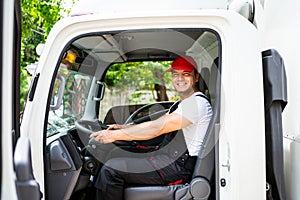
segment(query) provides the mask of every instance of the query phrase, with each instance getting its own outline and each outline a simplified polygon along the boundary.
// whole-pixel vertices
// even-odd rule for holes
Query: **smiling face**
[[[197,90],[195,85],[199,78],[199,74],[197,72],[196,75],[194,70],[191,72],[186,71],[182,70],[174,69],[172,71],[172,82],[174,87],[179,94],[181,98],[182,99],[186,98],[192,95]]]

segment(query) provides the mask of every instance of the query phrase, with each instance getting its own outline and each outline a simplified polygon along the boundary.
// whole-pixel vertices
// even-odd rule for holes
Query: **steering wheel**
[[[109,127],[98,120],[96,119],[94,120],[81,120],[75,121],[75,126],[82,143],[85,145],[86,145],[89,143],[90,137],[89,139],[90,134],[91,134],[98,131],[103,130],[108,128]]]
[[[110,145],[105,145],[98,142],[93,139],[95,138],[90,139],[89,137],[92,133],[107,129],[110,126],[108,126],[97,120],[93,121],[87,120],[77,120],[79,121],[75,121],[75,126],[78,132],[78,134],[80,138],[84,145],[90,146],[94,149],[101,145],[101,148],[103,149],[107,148],[104,146],[108,146]],[[133,142],[131,141],[115,141],[114,144],[120,146],[129,145]],[[111,148],[110,146],[108,149]]]
[[[147,121],[156,119],[168,112],[169,108],[173,103],[174,102],[165,101],[163,102],[155,102],[141,107],[131,114],[127,119],[124,124],[136,124]],[[148,111],[149,113],[152,109],[153,110],[155,111],[152,113],[137,119],[135,119],[139,114],[146,111],[146,110],[150,110]]]
[[[88,135],[89,135],[95,132],[106,129],[109,127],[98,120],[93,121],[85,120],[79,120],[75,122],[75,126],[79,131],[84,133]]]

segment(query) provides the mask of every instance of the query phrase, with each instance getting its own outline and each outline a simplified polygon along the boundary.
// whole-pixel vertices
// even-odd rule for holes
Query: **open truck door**
[[[0,17],[1,21],[0,42],[0,63],[1,87],[0,91],[1,99],[0,98],[1,112],[0,121],[1,135],[0,139],[1,143],[1,153],[0,157],[1,171],[0,178],[1,176],[1,199],[40,199],[41,197],[38,184],[34,179],[32,171],[31,154],[29,139],[25,137],[20,138],[19,129],[19,86],[20,80],[19,76],[20,72],[20,55],[21,33],[21,10],[19,1],[1,0],[0,3]]]

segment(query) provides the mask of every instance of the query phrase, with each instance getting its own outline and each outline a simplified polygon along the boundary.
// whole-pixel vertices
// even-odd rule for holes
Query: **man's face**
[[[179,93],[180,94],[184,94],[188,95],[194,92],[194,88],[195,84],[198,80],[198,76],[197,75],[196,76],[194,71],[190,72],[189,72],[182,70],[173,69],[172,74],[172,82],[174,87]]]

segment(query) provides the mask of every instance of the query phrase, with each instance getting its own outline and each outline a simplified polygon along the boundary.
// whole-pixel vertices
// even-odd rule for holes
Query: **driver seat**
[[[124,195],[124,200],[163,200],[187,200],[192,199],[207,200],[212,194],[211,193],[214,181],[213,178],[215,166],[214,167],[215,156],[214,143],[215,145],[214,123],[216,119],[215,114],[212,118],[206,135],[204,148],[203,148],[198,157],[194,168],[194,172],[190,183],[165,186],[129,186],[125,188]]]
[[[172,185],[164,186],[129,186],[125,188],[124,195],[125,200],[170,200],[183,200],[196,199],[201,200],[214,199],[214,188],[215,157],[215,146],[216,144],[218,131],[215,128],[215,124],[218,123],[219,95],[218,87],[220,79],[218,72],[217,63],[217,58],[211,69],[210,80],[209,88],[213,112],[213,115],[210,121],[204,140],[204,145],[198,156],[194,169],[191,181],[189,183]]]

